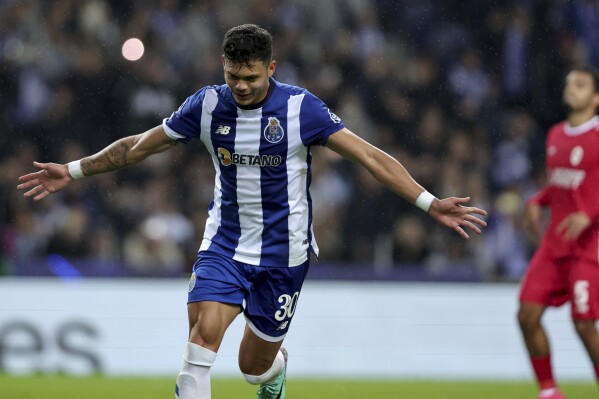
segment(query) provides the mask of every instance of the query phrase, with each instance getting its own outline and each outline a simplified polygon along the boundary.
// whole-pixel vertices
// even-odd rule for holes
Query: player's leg
[[[599,265],[595,262],[589,262],[582,260],[574,265],[571,274],[571,278],[572,316],[575,328],[585,347],[593,366],[597,381],[599,382],[599,334],[596,327],[596,320],[599,319]]]
[[[210,371],[226,330],[237,315],[241,312],[244,294],[247,289],[243,276],[239,272],[237,263],[226,257],[214,254],[200,253],[189,285],[188,306],[189,335],[183,356],[183,365],[176,382],[176,398],[183,399],[210,399]]]
[[[550,355],[550,347],[548,338],[544,328],[542,325],[541,320],[547,306],[541,304],[526,302],[520,302],[517,316],[519,325],[527,350],[531,357],[542,357]]]
[[[260,385],[257,395],[259,399],[284,399],[286,394],[286,375],[287,353],[281,346],[295,312],[303,282],[308,271],[309,263],[305,263],[296,267],[260,268],[253,267],[251,274],[252,287],[246,298],[246,306],[244,312],[247,324],[240,347],[239,358],[239,366],[246,380],[252,384]]]
[[[257,376],[262,375],[268,371],[274,366],[280,373],[283,365],[278,363],[276,359],[282,345],[283,340],[272,342],[267,341],[259,337],[246,325],[244,335],[240,345],[239,356],[239,367],[243,374]]]
[[[197,302],[188,304],[188,314],[190,330],[188,342],[185,348],[183,356],[183,365],[176,380],[176,398],[183,399],[211,399],[210,370],[216,358],[217,353],[227,328],[240,312],[242,307],[234,305],[208,301],[205,302]]]
[[[520,302],[518,313],[518,321],[522,335],[536,379],[541,390],[551,389],[556,387],[552,371],[549,341],[545,330],[541,322],[542,317],[547,307],[547,306],[540,304],[528,302]]]
[[[206,301],[202,302],[188,303],[189,335],[188,341],[217,353],[227,328],[242,310],[241,306],[211,301]]]
[[[247,326],[246,326],[239,353],[239,367],[247,382],[254,385],[260,385],[257,394],[258,399],[274,399],[285,398],[286,392],[285,392],[287,353],[285,349],[281,347],[283,340],[274,342],[265,340],[259,337]]]
[[[596,320],[575,320],[574,323],[576,330],[584,345],[588,353],[593,366],[597,382],[599,382],[599,333],[596,327]]]
[[[558,306],[566,302],[568,298],[568,288],[567,269],[547,257],[541,252],[537,252],[531,261],[521,287],[520,296],[520,304],[518,312],[518,322],[536,379],[540,388],[539,398],[558,399],[564,397],[558,390],[553,376],[549,341],[545,330],[541,322],[543,314],[548,306]]]

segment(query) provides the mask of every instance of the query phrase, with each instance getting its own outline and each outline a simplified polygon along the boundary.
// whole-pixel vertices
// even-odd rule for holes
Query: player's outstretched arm
[[[34,166],[40,170],[19,177],[20,184],[16,187],[21,190],[27,190],[23,196],[32,197],[35,201],[40,200],[51,194],[61,190],[76,178],[93,175],[120,169],[136,164],[151,155],[165,151],[178,143],[178,142],[168,137],[160,125],[141,134],[125,137],[116,141],[96,154],[84,158],[79,161],[72,162],[67,165],[33,162]]]
[[[343,128],[329,137],[326,146],[346,158],[359,163],[366,167],[373,176],[388,188],[405,199],[427,211],[431,217],[439,223],[452,229],[465,238],[470,238],[463,228],[463,226],[477,233],[481,232],[480,227],[486,226],[486,222],[478,218],[473,214],[486,215],[486,211],[475,207],[468,207],[463,205],[471,198],[458,198],[452,197],[444,199],[436,199],[414,180],[401,163],[391,156],[357,136],[347,129]]]
[[[532,240],[536,243],[538,243],[540,239],[542,231],[542,208],[538,203],[530,202],[526,204],[524,211],[524,215],[523,226],[526,232]]]

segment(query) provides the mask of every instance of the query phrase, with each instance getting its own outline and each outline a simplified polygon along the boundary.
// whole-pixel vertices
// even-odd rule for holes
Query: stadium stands
[[[563,75],[570,65],[581,62],[599,64],[598,25],[587,22],[599,18],[598,2],[494,1],[492,7],[481,1],[418,1],[365,0],[312,2],[308,0],[199,1],[173,0],[123,2],[115,0],[41,2],[26,0],[0,2],[0,263],[0,274],[45,274],[51,269],[30,267],[62,260],[81,264],[108,265],[106,275],[183,275],[189,271],[199,244],[213,185],[212,166],[199,142],[184,146],[148,160],[142,166],[81,181],[43,204],[25,200],[15,188],[17,177],[31,168],[31,160],[66,162],[98,150],[120,136],[138,133],[160,123],[191,93],[203,86],[223,82],[219,48],[222,35],[229,27],[246,22],[258,23],[274,33],[278,80],[307,87],[326,101],[348,127],[395,156],[432,192],[439,196],[471,194],[474,204],[491,211],[485,235],[466,241],[434,226],[422,212],[388,193],[366,173],[357,170],[328,150],[315,149],[313,191],[317,235],[325,262],[348,268],[371,267],[365,275],[403,275],[393,270],[422,268],[421,277],[440,275],[477,276],[474,280],[518,280],[532,249],[519,224],[523,200],[538,188],[543,178],[543,141],[546,129],[563,117],[559,97]],[[132,36],[143,41],[146,51],[140,61],[130,62],[121,57],[121,44]]]

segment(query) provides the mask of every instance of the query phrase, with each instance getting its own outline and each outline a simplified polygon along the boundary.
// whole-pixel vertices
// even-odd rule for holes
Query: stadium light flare
[[[144,52],[144,47],[143,43],[140,39],[136,38],[130,38],[123,43],[122,49],[122,53],[123,57],[129,61],[137,61],[143,56]]]

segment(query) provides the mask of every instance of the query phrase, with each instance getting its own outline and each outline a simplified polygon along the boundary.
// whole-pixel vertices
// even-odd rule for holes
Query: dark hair
[[[258,60],[263,62],[268,65],[272,59],[272,37],[269,32],[255,24],[245,24],[233,28],[226,32],[222,47],[225,59],[235,64],[242,64],[249,65],[250,62]]]
[[[581,65],[578,65],[570,69],[570,72],[576,71],[577,72],[582,72],[591,75],[594,87],[594,92],[599,92],[599,70],[593,66],[585,64]]]

